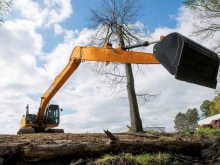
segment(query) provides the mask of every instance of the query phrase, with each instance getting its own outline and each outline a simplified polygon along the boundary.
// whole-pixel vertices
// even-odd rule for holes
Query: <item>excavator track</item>
[[[35,133],[35,130],[32,128],[23,128],[19,129],[20,130],[16,133],[19,134],[28,134]]]
[[[18,129],[20,130],[16,133],[19,134],[29,134],[36,133],[34,128],[21,128],[23,129]],[[43,133],[64,133],[64,129],[49,129],[44,132],[40,132]]]
[[[64,133],[64,129],[49,129],[44,132],[46,133]]]

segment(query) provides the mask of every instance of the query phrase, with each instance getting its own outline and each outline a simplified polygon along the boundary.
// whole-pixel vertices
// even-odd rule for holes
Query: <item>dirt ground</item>
[[[165,152],[185,158],[193,157],[197,162],[206,162],[208,161],[213,163],[218,161],[220,148],[218,136],[198,135],[188,135],[173,133],[150,133],[146,134],[124,133],[113,133],[114,137],[108,136],[104,133],[84,134],[50,134],[43,133],[39,134],[8,135],[0,135],[0,164],[51,164],[71,164],[71,162],[81,159],[86,160],[92,160],[106,154],[113,154],[128,153],[136,155],[136,154],[149,153]]]

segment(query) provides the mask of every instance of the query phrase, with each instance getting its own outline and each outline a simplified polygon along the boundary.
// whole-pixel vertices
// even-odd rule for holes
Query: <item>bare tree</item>
[[[12,4],[12,2],[7,0],[0,0],[0,25],[4,22],[3,17],[4,15],[9,13],[9,10]]]
[[[193,15],[197,20],[196,24],[195,22],[194,25],[195,29],[193,30],[193,34],[197,36],[201,36],[203,39],[208,38],[212,38],[215,42],[214,46],[210,47],[219,55],[220,55],[220,1],[218,0],[186,0],[184,3],[185,6],[190,9],[190,10]],[[220,93],[220,91],[219,86],[216,90],[216,93]],[[218,82],[220,82],[220,75],[218,75]]]
[[[220,34],[220,1],[218,0],[186,0],[184,3],[184,5],[188,8],[189,8],[192,13],[199,21],[196,23],[194,23],[195,29],[193,32],[194,35],[200,36],[203,38],[213,37],[215,35]],[[212,48],[218,53],[220,53],[220,38],[218,38],[218,40],[216,44],[217,45]]]
[[[103,0],[100,7],[96,9],[91,9],[91,16],[90,21],[93,23],[92,26],[94,28],[98,27],[98,31],[92,40],[100,45],[106,42],[117,43],[121,46],[125,46],[125,44],[128,44],[140,42],[141,36],[143,32],[138,26],[133,26],[141,9],[141,4],[139,0],[134,1],[132,0]],[[137,97],[138,97],[146,102],[151,95],[142,93],[143,94],[136,95],[133,72],[131,64],[127,64],[111,63],[111,65],[106,68],[104,63],[95,63],[95,70],[99,75],[104,76],[103,81],[110,84],[111,88],[115,89],[119,86],[119,90],[116,93],[127,90],[128,97],[130,108],[131,130],[137,132],[142,132],[143,130],[142,122],[140,117],[138,104]],[[137,72],[141,72],[138,66]],[[127,88],[123,88],[125,84]],[[124,69],[123,64],[125,67]]]

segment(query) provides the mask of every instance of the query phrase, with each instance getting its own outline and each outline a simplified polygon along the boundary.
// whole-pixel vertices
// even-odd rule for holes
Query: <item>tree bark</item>
[[[131,127],[132,131],[137,132],[143,132],[143,128],[141,119],[140,117],[138,105],[136,95],[134,84],[134,80],[133,75],[132,68],[131,64],[125,64],[126,75],[127,79],[127,90],[129,102],[130,110],[130,115]]]
[[[138,132],[143,132],[143,128],[142,123],[139,112],[138,104],[136,96],[134,80],[132,69],[132,68],[131,64],[125,64],[125,69],[127,81],[127,90],[129,103],[130,111],[131,130],[131,131]],[[118,29],[117,33],[118,33],[119,42],[121,46],[125,46],[124,39],[123,40],[123,35],[122,26],[118,26],[117,29]]]

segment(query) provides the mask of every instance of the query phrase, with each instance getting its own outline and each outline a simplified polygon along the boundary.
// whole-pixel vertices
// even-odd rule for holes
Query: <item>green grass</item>
[[[159,138],[159,139],[164,140],[173,140],[175,138],[172,136],[167,136],[161,135]]]
[[[202,128],[200,129],[195,131],[195,134],[208,134],[211,135],[209,134],[216,135],[220,135],[220,129],[214,129],[206,128]]]
[[[170,155],[166,153],[151,154],[147,154],[137,155],[135,156],[129,153],[125,154],[117,155],[105,155],[101,158],[98,159],[93,163],[98,164],[111,164],[109,163],[115,161],[120,160],[128,163],[125,164],[139,164],[143,165],[160,164],[168,164]],[[171,164],[175,165],[180,164],[177,161],[172,163]]]

